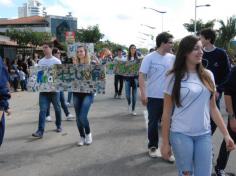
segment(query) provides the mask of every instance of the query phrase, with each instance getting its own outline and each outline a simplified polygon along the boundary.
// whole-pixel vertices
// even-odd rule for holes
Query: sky
[[[128,46],[133,43],[138,47],[145,47],[150,48],[155,46],[155,40],[151,40],[151,37],[144,34],[156,36],[162,31],[162,23],[163,25],[163,31],[167,31],[173,35],[176,41],[189,34],[183,26],[184,23],[190,22],[190,19],[194,19],[195,0],[40,0],[45,7],[48,15],[55,15],[64,16],[71,12],[74,17],[77,17],[78,28],[84,28],[98,24],[101,31],[105,36],[103,40],[107,40],[108,39],[113,42]],[[197,0],[197,5],[201,5],[210,4],[210,7],[201,7],[197,8],[197,19],[201,19],[205,22],[214,19],[218,20],[221,19],[225,21],[231,16],[236,14],[236,0]],[[18,14],[18,7],[28,0],[0,0],[0,18],[17,18]],[[149,9],[144,9],[144,7],[152,8],[160,11],[164,11],[167,13],[162,14]],[[155,27],[155,29],[151,29],[143,25]],[[216,23],[215,28],[220,27]]]

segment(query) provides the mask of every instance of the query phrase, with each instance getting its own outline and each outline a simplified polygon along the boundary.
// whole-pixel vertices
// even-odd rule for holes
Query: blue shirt
[[[228,77],[228,75],[230,71],[230,66],[229,59],[225,50],[216,47],[214,50],[210,51],[208,51],[204,50],[203,58],[202,62],[204,67],[208,69],[213,73],[217,90],[219,92],[223,92],[224,88],[224,84],[226,81]]]
[[[3,62],[1,56],[0,58],[0,110],[7,110],[9,108],[8,99],[10,99],[10,97],[8,85],[9,77],[8,72]]]

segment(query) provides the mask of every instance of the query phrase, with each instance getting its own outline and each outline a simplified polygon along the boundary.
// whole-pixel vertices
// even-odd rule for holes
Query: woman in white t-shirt
[[[215,87],[213,74],[202,66],[202,56],[203,54],[201,41],[196,36],[186,36],[180,43],[173,68],[169,73],[165,83],[164,96],[164,107],[162,119],[162,135],[163,139],[162,144],[161,151],[163,158],[168,159],[171,155],[171,150],[170,143],[176,160],[176,164],[180,175],[188,176],[192,175],[197,176],[210,176],[212,168],[212,142],[210,120],[210,114],[224,136],[228,150],[233,150],[235,146],[233,141],[230,137],[220,113],[215,103]]]

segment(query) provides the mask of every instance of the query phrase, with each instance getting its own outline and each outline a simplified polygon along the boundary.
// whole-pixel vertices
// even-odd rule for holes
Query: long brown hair
[[[81,45],[82,46],[78,46],[77,48],[76,55],[76,60],[77,64],[81,64],[81,61],[79,60],[81,60],[78,55],[77,52],[79,48],[83,48],[85,52],[85,59],[84,57],[85,61],[85,64],[90,64],[90,60],[87,48],[86,47]]]
[[[180,96],[181,81],[188,72],[186,64],[187,56],[188,54],[192,52],[196,44],[199,40],[200,39],[192,35],[183,38],[180,43],[179,46],[173,68],[174,69],[170,70],[168,74],[173,74],[174,84],[173,86],[172,97],[173,102],[175,103],[177,107],[181,107]],[[198,63],[196,67],[196,71],[199,78],[206,87],[211,93],[213,95],[215,91],[215,87],[213,82],[209,74],[203,66],[202,63]]]

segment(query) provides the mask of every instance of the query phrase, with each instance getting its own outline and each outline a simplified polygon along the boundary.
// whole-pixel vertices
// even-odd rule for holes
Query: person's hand
[[[226,147],[228,151],[231,151],[235,149],[235,145],[234,142],[230,136],[231,135],[226,135],[224,138],[224,139],[226,143]]]
[[[172,153],[171,148],[169,144],[162,144],[161,147],[161,154],[163,158],[163,159],[167,160],[171,157]]]
[[[11,110],[9,109],[5,111],[8,117],[9,116],[11,115]]]
[[[229,125],[232,131],[235,132],[236,132],[236,118],[231,119],[229,121]]]
[[[145,95],[141,95],[141,101],[144,107],[145,106],[146,106],[148,102],[148,100],[146,96]]]

